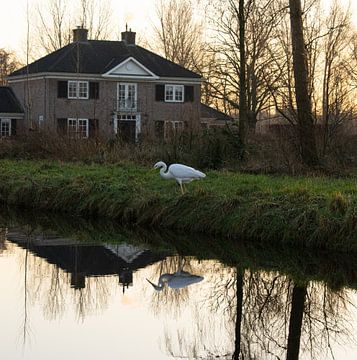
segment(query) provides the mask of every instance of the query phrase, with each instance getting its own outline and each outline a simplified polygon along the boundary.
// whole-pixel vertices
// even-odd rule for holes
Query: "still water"
[[[232,359],[233,355],[242,359],[274,359],[297,358],[296,348],[300,349],[299,359],[356,359],[357,301],[357,267],[354,263],[354,256],[347,258],[338,254],[307,255],[300,252],[293,253],[242,246],[229,247],[224,240],[175,237],[171,234],[163,235],[129,232],[103,226],[99,228],[92,224],[36,217],[31,219],[0,213],[0,340],[0,359],[8,360],[25,359],[86,359],[126,359]],[[191,248],[190,243],[199,244]],[[209,246],[214,251],[206,251]]]

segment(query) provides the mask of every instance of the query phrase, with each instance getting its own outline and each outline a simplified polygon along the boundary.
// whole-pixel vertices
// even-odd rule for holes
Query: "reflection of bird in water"
[[[182,194],[184,193],[183,184],[188,183],[194,180],[206,177],[204,173],[191,167],[181,164],[174,164],[170,165],[167,170],[167,166],[164,162],[160,161],[155,164],[154,167],[155,169],[160,168],[160,174],[162,178],[167,179],[175,179],[180,186]]]
[[[163,274],[159,277],[158,285],[156,285],[147,279],[148,282],[153,286],[155,290],[160,291],[167,285],[169,287],[173,289],[178,289],[186,287],[192,284],[200,282],[204,279],[202,276],[194,275],[182,270],[171,274],[167,273]]]

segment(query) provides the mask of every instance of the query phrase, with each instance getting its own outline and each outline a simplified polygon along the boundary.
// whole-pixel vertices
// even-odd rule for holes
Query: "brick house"
[[[99,135],[105,138],[112,138],[118,135],[129,141],[136,141],[142,136],[151,136],[168,137],[170,133],[186,129],[200,129],[201,101],[201,76],[135,44],[135,32],[129,31],[122,32],[122,41],[87,40],[87,29],[78,28],[73,31],[74,42],[14,72],[7,78],[10,90],[15,95],[24,111],[22,119],[16,122],[17,134],[24,134],[28,131],[42,128],[75,138],[88,138]]]

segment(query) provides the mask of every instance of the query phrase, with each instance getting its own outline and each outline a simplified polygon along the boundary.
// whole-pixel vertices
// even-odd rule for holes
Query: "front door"
[[[125,142],[136,143],[139,139],[139,135],[141,131],[141,127],[140,116],[139,114],[135,115],[126,115],[117,115],[117,117],[114,130],[119,137]]]
[[[129,120],[120,120],[118,123],[118,135],[123,141],[131,143],[135,143],[136,135],[136,125],[135,121]]]

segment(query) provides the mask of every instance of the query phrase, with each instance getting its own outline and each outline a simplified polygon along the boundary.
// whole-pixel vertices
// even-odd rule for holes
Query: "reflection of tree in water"
[[[258,358],[269,359],[284,358],[287,354],[287,359],[297,359],[299,348],[301,353],[309,352],[312,359],[317,358],[321,352],[331,348],[331,342],[341,342],[343,337],[345,342],[348,331],[348,315],[346,310],[347,296],[345,291],[334,292],[322,283],[313,283],[297,285],[286,276],[281,276],[276,273],[256,272],[245,271],[243,282],[243,301],[241,310],[235,294],[239,294],[236,278],[234,282],[230,278],[220,284],[216,284],[213,291],[224,293],[228,300],[219,302],[219,306],[229,306],[231,323],[239,331],[240,341],[240,358],[236,353],[234,359],[243,358],[253,359]],[[242,313],[241,324],[236,323],[238,312]],[[299,323],[299,315],[303,315],[302,327]],[[219,299],[223,300],[221,294]]]
[[[181,312],[182,306],[183,308],[188,300],[189,287],[185,287],[180,289],[172,289],[166,286],[159,292],[155,292],[151,298],[151,302],[150,306],[156,315],[160,315],[160,311],[164,311],[166,314],[170,313],[174,317],[179,317]],[[192,258],[179,256],[170,256],[152,266],[152,274],[149,275],[151,280],[154,282],[163,274],[172,274],[182,269],[193,274],[193,269],[191,264]],[[149,290],[152,291],[151,285]]]
[[[166,288],[162,291],[156,293],[150,286],[151,308],[157,316],[163,319],[164,337],[162,346],[168,354],[176,358],[203,359],[225,359],[229,348],[229,335],[225,326],[229,321],[228,314],[223,307],[210,312],[206,312],[204,299],[209,293],[209,285],[217,276],[221,279],[226,278],[230,270],[225,267],[217,261],[199,261],[191,257],[174,256],[164,260],[159,264],[152,265],[150,279],[157,279],[162,273],[175,273],[181,266],[186,271],[192,274],[204,276],[204,281],[181,289],[174,289]]]
[[[43,307],[46,318],[51,319],[61,318],[71,305],[78,319],[84,319],[85,316],[99,310],[106,308],[112,283],[108,277],[87,277],[85,287],[78,289],[71,287],[71,275],[67,273],[54,264],[49,263],[41,258],[33,255],[30,253],[27,260],[27,271],[29,275],[27,275],[27,291],[28,297],[32,304],[41,303]],[[27,240],[31,243],[31,235]]]
[[[190,268],[192,273],[198,273],[205,276],[205,287],[201,284],[199,291],[194,294],[200,301],[191,301],[193,287],[181,297],[168,289],[161,298],[162,293],[155,294],[152,304],[156,313],[176,315],[177,320],[186,315],[186,306],[190,307],[191,324],[187,322],[185,327],[165,322],[165,348],[168,353],[178,358],[203,359],[299,359],[299,350],[301,357],[307,356],[311,359],[334,357],[332,353],[332,344],[343,344],[350,340],[350,316],[346,306],[349,302],[346,290],[333,291],[325,284],[321,282],[296,283],[287,276],[273,272],[242,270],[216,265],[211,261],[200,263],[190,258]],[[173,258],[168,262],[161,265],[163,271],[176,270],[178,258]]]

